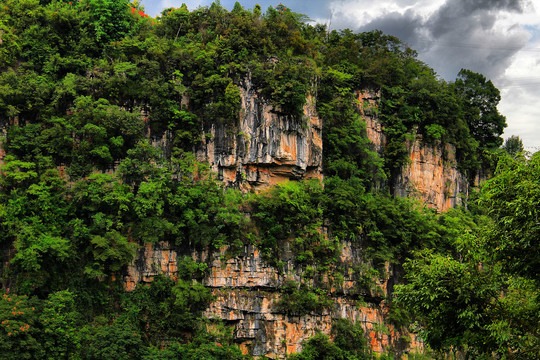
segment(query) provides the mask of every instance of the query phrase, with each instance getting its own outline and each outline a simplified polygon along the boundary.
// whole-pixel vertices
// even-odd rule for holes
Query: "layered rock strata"
[[[411,348],[419,350],[424,346],[413,334],[401,334],[391,326],[384,323],[384,316],[387,309],[383,303],[365,303],[356,288],[358,274],[353,271],[353,266],[362,263],[361,252],[349,243],[344,243],[338,266],[346,269],[345,279],[338,285],[331,285],[332,306],[318,313],[310,313],[304,316],[297,316],[281,312],[275,306],[282,295],[280,289],[286,280],[301,281],[303,270],[295,265],[291,257],[286,256],[284,270],[280,272],[265,262],[256,248],[248,245],[239,256],[227,259],[224,248],[221,252],[211,254],[204,252],[192,252],[191,257],[196,260],[206,262],[209,266],[203,284],[212,290],[215,299],[205,311],[203,316],[221,319],[234,328],[234,337],[245,353],[257,356],[265,356],[269,358],[284,358],[289,354],[301,351],[305,341],[318,332],[330,335],[332,324],[341,317],[362,324],[371,350],[380,353],[391,350],[399,352]],[[177,269],[176,265],[177,249],[166,243],[161,243],[154,247],[148,246],[141,249],[138,258],[129,268],[124,281],[130,291],[139,282],[149,282],[160,273],[175,278]],[[387,284],[379,282],[378,286],[385,292]],[[329,283],[328,279],[322,279],[322,283]]]

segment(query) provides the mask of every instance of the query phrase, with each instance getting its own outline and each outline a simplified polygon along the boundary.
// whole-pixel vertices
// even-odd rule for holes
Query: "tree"
[[[47,359],[66,359],[73,358],[78,349],[79,341],[79,333],[81,316],[75,307],[75,295],[66,289],[49,295],[43,306],[39,320],[43,327],[39,342],[43,345]]]
[[[481,359],[490,359],[495,352],[502,359],[531,359],[540,349],[537,328],[540,305],[538,290],[533,281],[523,278],[507,276],[502,267],[493,262],[489,262],[489,258],[477,255],[486,252],[486,244],[473,236],[465,236],[458,248],[461,252],[459,258],[447,256],[426,250],[405,264],[407,284],[397,286],[396,297],[398,303],[404,305],[414,315],[421,330],[420,334],[432,349],[443,352],[460,351],[470,358]]]
[[[531,159],[504,157],[500,160],[496,176],[483,186],[480,200],[480,204],[489,216],[477,232],[465,231],[454,240],[454,249],[448,256],[431,250],[421,252],[405,263],[407,285],[397,286],[396,297],[398,302],[406,306],[416,317],[422,329],[422,334],[432,348],[443,351],[458,350],[477,359],[489,359],[495,354],[501,359],[533,359],[540,351],[540,341],[538,326],[540,310],[539,275],[537,270],[540,266],[539,242],[540,236],[539,212],[540,192],[540,153],[536,153]]]
[[[39,334],[38,313],[38,307],[39,301],[35,298],[29,298],[26,296],[20,296],[1,293],[0,298],[0,357],[7,360],[30,359],[39,359],[44,357],[44,351],[38,339]]]
[[[141,359],[144,353],[144,349],[141,335],[132,324],[124,319],[119,319],[110,324],[99,324],[85,327],[81,330],[82,344],[81,354],[83,359],[94,360],[106,359],[117,360]]]
[[[133,22],[128,9],[129,2],[126,0],[84,0],[78,7],[82,7],[86,5],[90,13],[90,20],[94,28],[96,38],[100,44],[108,45],[112,41],[120,39],[128,33]]]
[[[506,140],[502,148],[510,155],[515,156],[524,151],[524,147],[522,141],[519,136],[512,135],[507,139]]]
[[[479,143],[485,149],[498,148],[502,143],[501,135],[506,125],[505,117],[498,112],[497,106],[501,98],[499,90],[495,87],[491,81],[486,79],[484,75],[470,71],[471,70],[463,69],[458,73],[458,77],[455,83],[458,95],[462,98],[464,115],[468,123],[471,134]]]
[[[511,273],[540,282],[540,243],[540,207],[540,181],[540,152],[536,152],[529,160],[523,157],[512,158],[504,156],[499,162],[495,177],[487,182],[483,187],[481,201],[487,212],[494,220],[494,225],[490,230],[488,234],[494,257],[505,265],[506,270]]]
[[[347,353],[336,345],[335,343],[329,340],[328,336],[321,333],[319,333],[310,338],[305,345],[301,353],[293,354],[288,358],[292,360],[313,360],[317,359],[324,360],[344,360],[350,357],[346,357]]]

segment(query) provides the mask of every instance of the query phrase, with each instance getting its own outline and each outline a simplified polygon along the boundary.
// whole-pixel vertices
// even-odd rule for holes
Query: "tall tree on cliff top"
[[[498,112],[497,106],[501,98],[499,90],[495,87],[491,81],[486,79],[484,75],[470,71],[471,70],[463,69],[458,73],[458,77],[455,83],[458,93],[463,100],[463,109],[471,134],[481,147],[488,149],[496,148],[502,145],[503,140],[500,136],[507,125],[505,117]]]
[[[523,143],[519,136],[512,135],[512,136],[507,139],[502,147],[502,149],[506,151],[509,154],[514,157],[523,152],[524,152],[524,148]]]

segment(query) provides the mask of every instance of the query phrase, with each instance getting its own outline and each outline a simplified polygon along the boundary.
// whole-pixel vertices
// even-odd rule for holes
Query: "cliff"
[[[404,197],[416,197],[428,206],[434,208],[440,213],[462,204],[468,193],[468,182],[466,177],[458,171],[455,155],[457,149],[451,144],[440,144],[430,145],[423,142],[421,136],[417,135],[416,140],[407,143],[409,161],[403,168],[395,182],[394,195]],[[368,137],[374,145],[377,152],[382,155],[386,140],[382,127],[377,117],[377,110],[379,94],[372,90],[357,92],[358,104],[358,110],[361,114],[366,124],[366,132]]]
[[[371,351],[380,353],[392,350],[398,355],[409,349],[421,350],[423,345],[414,334],[401,333],[391,325],[385,324],[385,313],[389,310],[378,297],[357,287],[359,275],[354,269],[363,263],[361,250],[343,242],[338,267],[346,268],[348,274],[338,286],[327,279],[319,279],[318,286],[332,286],[331,295],[333,305],[321,312],[298,316],[281,312],[275,307],[282,295],[281,290],[286,280],[303,281],[303,268],[295,265],[291,255],[282,260],[286,264],[282,272],[264,262],[257,248],[248,245],[238,257],[226,258],[224,248],[217,253],[199,252],[175,248],[166,242],[154,246],[147,245],[139,251],[137,258],[129,268],[124,279],[127,289],[132,291],[138,283],[150,282],[155,275],[162,273],[175,279],[177,270],[177,260],[180,255],[189,255],[194,259],[209,265],[203,284],[211,289],[215,299],[203,314],[209,318],[219,318],[234,327],[234,337],[247,354],[272,358],[283,358],[288,354],[301,351],[303,342],[318,332],[329,334],[334,320],[343,318],[362,323]],[[261,190],[283,181],[306,178],[322,178],[322,124],[316,112],[313,97],[309,97],[301,121],[277,114],[258,97],[248,80],[242,90],[242,109],[239,127],[218,123],[206,125],[204,129],[204,142],[197,152],[197,158],[210,164],[212,168],[228,186],[236,186],[246,190]],[[461,202],[460,194],[467,194],[467,180],[457,170],[454,156],[455,150],[451,145],[428,146],[419,139],[408,144],[409,161],[398,178],[394,193],[398,196],[416,196],[439,211],[445,211]],[[373,91],[357,92],[358,100],[357,107],[366,124],[366,132],[376,151],[382,154],[386,141],[377,113],[379,94]],[[386,294],[394,281],[393,268],[388,268],[386,280],[378,280],[377,286],[381,294]],[[443,161],[443,151],[448,156]]]
[[[209,264],[203,284],[212,290],[215,299],[204,313],[205,317],[222,319],[229,325],[234,327],[234,337],[246,354],[274,358],[285,358],[285,355],[301,351],[303,342],[318,332],[330,335],[331,327],[335,319],[343,318],[362,323],[371,351],[381,353],[392,349],[398,355],[411,348],[419,350],[423,348],[422,342],[413,334],[399,332],[391,325],[385,325],[385,313],[389,310],[383,302],[365,302],[363,295],[367,298],[370,294],[360,294],[357,285],[359,273],[354,271],[355,265],[362,263],[362,253],[349,243],[343,243],[339,263],[334,266],[346,268],[348,274],[341,283],[331,289],[332,306],[319,313],[310,313],[304,316],[291,315],[280,311],[276,306],[282,294],[280,290],[286,280],[300,281],[304,270],[294,264],[292,257],[287,257],[283,273],[264,262],[259,251],[254,246],[246,246],[239,256],[227,260],[225,247],[215,254],[194,251],[189,254],[195,260]],[[163,242],[153,247],[148,245],[140,250],[136,261],[130,266],[124,279],[127,289],[131,290],[140,282],[148,282],[160,273],[176,277],[178,252],[186,253]],[[389,285],[385,282],[380,282],[376,285],[384,294]],[[393,276],[389,267],[389,277]]]
[[[408,144],[408,150],[409,162],[399,175],[395,191],[396,196],[409,197],[419,197],[425,204],[436,209],[441,213],[462,204],[468,193],[468,182],[466,177],[457,170],[457,166],[455,158],[455,146],[448,144],[433,146],[423,146],[420,138],[416,141]],[[443,153],[447,153],[447,158],[443,159]]]
[[[204,125],[203,143],[196,152],[198,160],[208,162],[221,179],[228,185],[248,189],[260,190],[284,181],[292,179],[322,178],[322,123],[316,113],[314,97],[309,96],[301,119],[280,115],[273,111],[272,107],[260,99],[250,80],[245,78],[241,91],[241,109],[239,127],[215,122]]]
[[[151,282],[159,273],[176,279],[179,257],[186,255],[209,265],[203,284],[211,289],[215,299],[203,314],[209,318],[220,318],[234,328],[234,337],[246,353],[273,358],[283,358],[288,354],[300,351],[304,341],[318,332],[329,334],[334,320],[343,318],[362,323],[371,351],[380,353],[392,350],[398,355],[409,349],[422,349],[423,345],[414,334],[404,333],[385,323],[385,315],[389,310],[380,296],[358,288],[359,274],[355,269],[364,263],[360,249],[348,243],[342,243],[340,261],[334,265],[348,270],[342,282],[335,284],[325,278],[317,279],[316,286],[330,286],[332,305],[320,312],[299,316],[280,311],[276,306],[282,296],[282,287],[287,280],[304,281],[304,268],[295,265],[292,256],[286,255],[284,270],[280,271],[264,262],[258,250],[252,246],[245,247],[239,256],[232,258],[225,256],[226,248],[214,253],[179,248],[163,242],[156,245],[143,245],[123,277],[126,290],[133,290],[137,285]],[[235,186],[247,191],[264,189],[284,181],[311,178],[322,179],[322,122],[317,115],[314,97],[308,97],[301,120],[278,114],[259,97],[249,81],[245,80],[241,93],[241,111],[239,124],[235,126],[222,123],[205,124],[202,130],[203,142],[196,152],[197,160],[208,162],[211,167],[228,186]],[[456,169],[452,145],[427,146],[418,139],[408,144],[410,161],[398,177],[395,191],[397,196],[416,196],[440,212],[461,203],[460,193],[467,193],[467,181]],[[366,133],[377,151],[382,154],[386,140],[380,123],[377,118],[378,94],[373,91],[358,92],[358,110],[366,124]],[[394,280],[393,268],[388,267],[386,280],[378,280],[377,287],[381,294],[387,294]],[[167,135],[153,140],[156,146],[167,146]],[[0,148],[0,162],[5,153]],[[443,161],[443,151],[448,155]]]

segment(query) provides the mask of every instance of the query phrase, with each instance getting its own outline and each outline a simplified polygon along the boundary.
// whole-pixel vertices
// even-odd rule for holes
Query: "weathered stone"
[[[287,257],[283,273],[263,261],[259,251],[253,246],[246,246],[239,256],[227,259],[225,248],[212,254],[205,252],[191,252],[192,258],[209,264],[203,284],[211,289],[215,299],[204,312],[204,316],[211,318],[218,318],[234,326],[234,338],[245,352],[255,356],[264,356],[272,358],[285,358],[286,354],[301,351],[304,341],[319,332],[330,335],[332,324],[336,319],[343,318],[362,324],[372,351],[383,352],[394,348],[402,335],[390,326],[385,333],[380,330],[384,322],[385,304],[360,304],[355,288],[356,274],[350,270],[341,284],[336,285],[331,289],[332,307],[319,313],[311,313],[304,316],[293,316],[279,312],[275,306],[281,295],[280,288],[286,280],[300,281],[304,270]],[[137,282],[147,282],[160,273],[176,278],[176,265],[170,263],[179,256],[172,253],[176,250],[167,243],[162,242],[154,246],[145,246],[139,250],[138,257],[130,266],[124,279],[127,289],[132,290]],[[361,251],[350,243],[344,241],[339,262],[336,266],[346,268],[360,264],[362,260]],[[387,279],[377,284],[384,293],[387,287]],[[422,349],[422,344],[413,336],[415,349]],[[386,271],[391,276],[392,272],[389,266]],[[328,282],[328,278],[323,278],[322,282]]]
[[[373,143],[375,151],[377,151],[381,156],[386,142],[386,138],[382,131],[382,127],[378,119],[378,105],[380,97],[380,92],[372,90],[365,90],[361,91],[358,91],[356,96],[358,101],[357,106],[359,112],[366,125],[366,131],[368,139]]]
[[[162,274],[176,280],[178,268],[178,254],[177,249],[173,248],[168,242],[160,242],[154,245],[146,244],[140,247],[134,260],[128,268],[124,280],[126,290],[130,291],[134,290],[137,284],[151,282],[155,276]]]
[[[226,184],[246,189],[262,189],[291,179],[322,178],[322,124],[316,112],[314,97],[308,96],[302,119],[276,113],[274,109],[259,98],[249,79],[246,79],[241,89],[241,114],[239,124],[216,123],[206,124],[204,129],[203,144],[196,152],[198,160],[208,162],[212,168]]]
[[[394,185],[395,195],[405,197],[417,197],[427,205],[442,212],[462,204],[463,199],[468,196],[468,182],[465,176],[458,171],[455,157],[456,149],[452,144],[438,144],[432,145],[424,143],[421,136],[417,136],[415,141],[411,141],[407,143],[409,162],[402,169]],[[366,90],[357,93],[358,103],[358,109],[366,124],[366,132],[368,137],[374,145],[375,149],[379,154],[383,154],[383,150],[386,144],[386,138],[377,116],[377,110],[380,94],[373,91]]]
[[[417,196],[426,204],[442,212],[462,204],[463,198],[467,196],[468,192],[468,182],[465,176],[459,172],[455,158],[455,147],[450,144],[429,146],[422,144],[421,137],[414,142],[409,144],[408,148],[410,161],[404,168],[399,176],[395,189],[396,195],[407,197],[412,197]],[[446,152],[446,158],[442,156]]]

